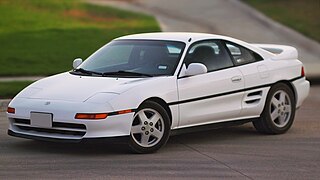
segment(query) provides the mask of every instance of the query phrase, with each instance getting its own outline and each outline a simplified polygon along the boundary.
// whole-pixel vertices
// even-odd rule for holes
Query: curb
[[[5,112],[11,100],[12,99],[2,99],[4,100],[0,100],[0,112]]]
[[[299,59],[304,65],[307,77],[311,79],[320,79],[320,71],[319,73],[320,65],[319,56],[320,48],[320,44],[316,41],[287,26],[280,23],[272,19],[266,15],[242,1],[240,0],[229,0],[228,3],[235,8],[241,10],[243,13],[252,18],[256,21],[261,23],[261,25],[284,37],[289,42],[283,43],[277,43],[280,44],[286,44],[298,48],[299,54]],[[126,10],[142,12],[151,15],[155,16],[160,25],[161,29],[164,31],[168,31],[167,25],[169,25],[164,23],[163,19],[170,19],[171,23],[174,21],[180,22],[183,24],[192,24],[198,28],[202,26],[202,30],[197,30],[197,32],[205,32],[222,34],[221,29],[217,28],[218,24],[213,24],[208,22],[204,19],[200,20],[192,16],[187,17],[180,13],[175,13],[170,10],[167,11],[166,8],[160,8],[156,6],[148,4],[146,0],[125,0],[121,1],[117,0],[86,0],[86,2],[91,3],[98,5],[107,5]]]
[[[17,77],[14,76],[10,77],[0,77],[0,82],[6,82],[21,81],[36,81],[46,77],[47,76],[31,76],[19,77],[21,76]]]
[[[274,31],[279,32],[283,32],[284,35],[293,39],[297,39],[301,45],[305,46],[310,52],[314,53],[318,53],[319,51],[320,44],[316,41],[299,32],[298,31],[287,26],[278,21],[274,20],[270,17],[246,3],[241,1],[234,0],[230,1],[235,4],[238,8],[242,8],[245,12],[251,16],[251,17],[256,19],[267,26],[268,27],[272,28]]]

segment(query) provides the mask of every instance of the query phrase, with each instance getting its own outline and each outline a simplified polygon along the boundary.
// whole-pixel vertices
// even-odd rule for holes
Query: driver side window
[[[200,63],[204,64],[207,68],[208,72],[209,72],[234,66],[233,65],[233,63],[228,53],[224,47],[223,43],[222,43],[218,40],[214,40],[210,41],[205,41],[198,43],[194,44],[189,50],[185,60],[186,66],[187,66],[192,63]]]

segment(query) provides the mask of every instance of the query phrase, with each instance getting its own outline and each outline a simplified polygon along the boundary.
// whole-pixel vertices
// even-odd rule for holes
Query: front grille
[[[30,120],[28,119],[20,119],[14,118],[13,121],[13,125],[20,129],[21,130],[26,131],[28,132],[33,131],[41,133],[60,134],[66,135],[79,136],[84,136],[86,132],[86,126],[82,124],[69,123],[59,122],[53,122],[52,124],[52,128],[46,128],[36,127],[32,127],[30,124]]]

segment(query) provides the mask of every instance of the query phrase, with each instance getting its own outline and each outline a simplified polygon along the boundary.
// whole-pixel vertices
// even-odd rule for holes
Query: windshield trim
[[[186,43],[182,41],[163,40],[155,39],[117,39],[112,41],[111,41],[100,48],[88,57],[86,59],[84,62],[91,58],[99,51],[112,43],[123,42],[128,42],[128,45],[131,41],[132,43],[137,42],[146,42],[146,44],[149,42],[161,42],[169,44],[172,43],[178,43],[179,45],[180,52],[175,54],[177,55],[176,60],[172,65],[172,70],[168,72],[165,74],[148,74],[144,77],[150,76],[149,75],[154,77],[159,76],[174,76],[174,75],[183,55],[186,47]],[[78,67],[81,68],[85,71],[88,71],[92,73],[80,72],[78,69],[78,68],[71,71],[70,72],[70,73],[75,75],[94,76],[100,77],[102,76],[107,77],[105,76],[116,77],[121,77],[125,76],[126,77],[142,77],[144,76],[133,75],[135,74],[129,75],[127,74],[125,75],[121,73],[112,72],[111,71],[109,75],[108,72],[103,73],[103,72],[98,71],[96,72],[92,70],[88,70],[87,68],[81,66],[83,65],[83,64]],[[124,69],[125,70],[118,70],[121,71],[128,71]]]

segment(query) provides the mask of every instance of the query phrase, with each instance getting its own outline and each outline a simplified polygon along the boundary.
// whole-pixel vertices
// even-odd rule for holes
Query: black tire
[[[148,153],[152,153],[156,151],[166,144],[168,140],[170,133],[170,127],[171,125],[169,115],[163,107],[157,103],[152,101],[146,101],[140,106],[134,116],[134,119],[132,125],[130,136],[129,146],[132,151],[136,153],[139,153],[143,154]]]
[[[257,131],[262,133],[269,134],[281,134],[286,132],[289,130],[293,123],[295,115],[295,109],[296,111],[295,104],[294,93],[289,86],[283,83],[278,83],[271,87],[267,97],[264,109],[259,119],[252,122]]]

